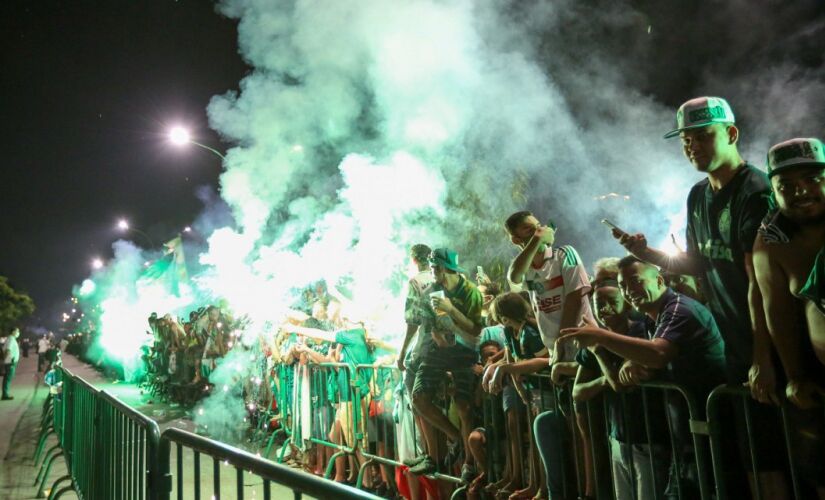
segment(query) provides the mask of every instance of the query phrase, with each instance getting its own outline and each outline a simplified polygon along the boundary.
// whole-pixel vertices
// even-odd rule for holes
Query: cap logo
[[[695,122],[706,121],[714,119],[724,119],[726,116],[725,110],[720,106],[706,107],[689,111],[689,118],[690,122]]]
[[[779,164],[792,159],[803,158],[807,158],[812,160],[817,159],[810,144],[806,142],[802,142],[804,143],[792,144],[774,151],[774,162]]]

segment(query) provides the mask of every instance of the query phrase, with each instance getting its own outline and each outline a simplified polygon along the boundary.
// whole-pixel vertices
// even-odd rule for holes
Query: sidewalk
[[[10,401],[0,401],[0,458],[2,462],[0,469],[0,499],[7,500],[34,499],[37,489],[33,484],[37,473],[33,463],[33,459],[39,435],[42,406],[48,392],[42,381],[42,374],[37,374],[37,354],[31,355],[27,358],[21,358],[17,368],[16,375],[12,382],[11,394],[15,399]],[[46,489],[50,486],[52,481],[66,473],[64,461],[60,458],[55,461]],[[49,439],[48,447],[53,446],[57,439]],[[77,498],[73,493],[62,498]]]

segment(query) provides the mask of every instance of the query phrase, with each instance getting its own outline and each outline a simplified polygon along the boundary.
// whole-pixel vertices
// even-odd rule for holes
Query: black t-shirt
[[[746,163],[720,191],[714,192],[706,178],[691,188],[687,201],[687,251],[692,257],[700,260],[702,267],[702,289],[725,342],[728,376],[731,381],[744,381],[752,359],[752,332],[748,301],[748,280],[744,263],[744,253],[751,253],[760,223],[768,210],[770,187],[767,174]]]
[[[512,329],[508,327],[505,328],[505,338],[508,348],[516,361],[529,359],[533,359],[537,353],[541,352],[545,347],[540,334],[537,329],[528,323],[525,323],[518,340],[516,339]]]
[[[620,393],[607,389],[604,393],[610,436],[620,442],[627,444],[644,444],[649,442],[645,425],[644,405],[646,401],[650,417],[647,422],[650,427],[650,440],[654,443],[666,443],[667,430],[663,416],[663,405],[661,395],[658,391],[650,391],[644,403],[640,388],[632,388]],[[601,368],[595,355],[589,349],[580,349],[576,356],[576,360],[582,367],[597,373],[601,373]],[[648,326],[645,324],[650,321],[652,329],[652,321],[647,318],[640,321],[632,321],[626,336],[646,339]],[[624,359],[610,352],[605,352],[606,360],[612,367],[618,370],[623,363]]]

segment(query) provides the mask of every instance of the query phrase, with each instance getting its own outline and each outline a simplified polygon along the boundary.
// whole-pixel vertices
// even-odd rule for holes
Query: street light
[[[125,233],[130,231],[138,234],[145,238],[148,241],[150,248],[155,246],[150,236],[143,231],[137,228],[131,227],[128,220],[121,218],[117,223],[117,228],[121,231]]]
[[[192,139],[188,130],[180,126],[173,126],[169,132],[169,139],[175,146],[183,146],[187,144],[193,144],[209,151],[218,156],[221,160],[225,160],[225,156],[215,149],[211,147],[198,142]]]
[[[91,267],[96,270],[102,269],[104,267],[104,263],[102,259],[98,257],[95,257],[91,262]]]

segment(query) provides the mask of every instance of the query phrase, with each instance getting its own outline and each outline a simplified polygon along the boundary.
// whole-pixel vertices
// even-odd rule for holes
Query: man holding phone
[[[754,398],[764,403],[776,401],[774,368],[761,295],[755,279],[752,251],[760,223],[767,213],[770,187],[766,174],[744,161],[738,150],[739,133],[732,110],[725,99],[715,97],[698,97],[683,103],[677,112],[677,128],[666,134],[664,138],[679,137],[684,154],[697,171],[707,177],[694,185],[687,198],[687,251],[673,256],[648,246],[644,234],[632,235],[613,228],[613,235],[633,256],[676,274],[686,274],[702,278],[703,294],[724,338],[727,377],[729,384],[749,383]],[[766,441],[774,434],[770,434],[757,445],[763,496],[781,499],[783,484],[777,473],[782,461],[767,450],[777,449]],[[769,412],[757,411],[755,418],[771,429],[775,423]],[[737,432],[745,428],[743,415],[737,415]],[[742,447],[746,436],[740,433],[739,440]],[[744,460],[749,461],[741,449]]]

